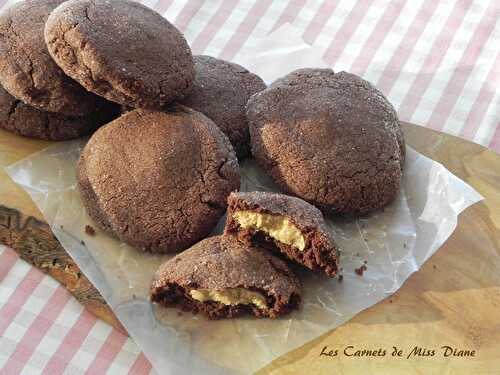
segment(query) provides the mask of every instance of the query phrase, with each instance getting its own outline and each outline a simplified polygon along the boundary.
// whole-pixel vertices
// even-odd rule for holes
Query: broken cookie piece
[[[251,314],[257,317],[267,317],[276,318],[297,309],[300,303],[300,283],[285,263],[264,250],[255,247],[249,248],[232,236],[215,236],[206,239],[161,265],[151,286],[151,301],[167,307],[175,307],[186,311],[201,312],[211,319],[231,318],[246,314]]]
[[[236,236],[239,240],[248,245],[257,245],[280,252],[290,259],[314,271],[323,272],[333,278],[338,272],[338,252],[333,239],[327,229],[323,215],[316,207],[298,198],[276,193],[262,192],[252,192],[246,193],[240,192],[238,193],[231,193],[228,199],[228,213],[225,230],[225,234]]]

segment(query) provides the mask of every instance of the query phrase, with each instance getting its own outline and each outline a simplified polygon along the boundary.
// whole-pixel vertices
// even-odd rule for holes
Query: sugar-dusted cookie
[[[335,73],[329,69],[299,69],[276,81],[267,89],[252,96],[247,107],[247,116],[249,120],[253,156],[284,192],[297,196],[327,211],[346,214],[363,214],[382,208],[395,199],[401,185],[404,156],[404,142],[396,111],[383,94],[368,82],[357,76],[345,72]]]
[[[78,166],[78,182],[83,202],[90,216],[100,228],[137,248],[147,251],[163,253],[181,251],[208,235],[225,211],[227,196],[240,187],[239,168],[235,153],[228,139],[211,120],[202,114],[181,106],[175,106],[168,112],[157,112],[146,110],[133,110],[95,132],[82,152]]]
[[[71,0],[65,2],[54,10],[47,21],[45,32],[45,38],[50,54],[65,73],[83,85],[86,89],[117,103],[137,108],[161,109],[167,104],[188,94],[194,78],[194,71],[192,55],[186,40],[178,30],[162,16],[151,9],[137,2],[129,0]]]

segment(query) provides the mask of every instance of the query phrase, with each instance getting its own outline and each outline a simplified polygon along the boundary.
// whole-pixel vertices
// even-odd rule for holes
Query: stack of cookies
[[[0,127],[20,135],[50,140],[65,140],[79,137],[90,133],[100,126],[116,117],[119,113],[119,107],[88,91],[65,74],[51,57],[44,40],[44,27],[49,14],[63,1],[51,0],[40,0],[19,3],[3,11],[0,17],[0,96]]]
[[[299,69],[266,87],[262,79],[239,65],[207,56],[193,56],[186,40],[174,26],[151,9],[130,0],[24,0],[0,14],[0,127],[24,136],[53,140],[66,140],[93,133],[80,158],[77,170],[78,184],[84,206],[98,229],[145,252],[181,253],[159,267],[150,291],[153,302],[206,314],[210,318],[234,317],[246,313],[261,317],[277,317],[299,307],[301,288],[289,262],[333,278],[338,272],[338,252],[321,212],[338,215],[364,215],[386,206],[396,197],[401,183],[404,161],[404,141],[395,110],[378,89],[356,75],[324,69]],[[285,194],[259,192],[240,193],[239,160],[252,156]],[[224,235],[206,238],[226,211],[228,215]]]

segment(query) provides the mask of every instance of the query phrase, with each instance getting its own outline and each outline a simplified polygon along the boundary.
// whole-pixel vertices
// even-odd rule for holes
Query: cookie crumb
[[[85,228],[85,233],[90,236],[94,236],[95,234],[95,230],[92,226],[88,225],[86,225]]]
[[[390,298],[389,303],[393,303],[392,298],[391,300]]]
[[[357,268],[354,270],[357,275],[362,276],[363,276],[363,274],[367,269],[367,268],[366,264],[363,264],[363,265],[358,268]]]
[[[343,275],[341,273],[338,277],[338,282],[341,283],[342,283],[343,279]]]
[[[437,267],[434,263],[433,268],[433,269],[437,269]]]

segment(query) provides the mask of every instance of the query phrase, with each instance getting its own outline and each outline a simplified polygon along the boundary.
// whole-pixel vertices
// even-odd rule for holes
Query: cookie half
[[[93,135],[83,150],[77,169],[78,184],[83,202],[90,216],[100,228],[135,247],[147,251],[163,253],[181,251],[208,235],[226,209],[226,200],[231,191],[238,190],[240,185],[239,167],[234,151],[228,139],[209,118],[200,113],[181,106],[174,106],[167,112],[157,112],[145,110],[136,110],[126,113],[116,120],[101,128]]]
[[[346,72],[335,73],[329,69],[299,69],[278,80],[267,89],[252,96],[246,109],[249,121],[253,156],[284,192],[297,196],[324,210],[335,213],[361,215],[382,208],[394,200],[401,185],[404,160],[404,141],[396,112],[393,107],[380,91],[362,78]]]
[[[177,29],[159,14],[139,3],[129,0],[71,0],[65,2],[54,10],[47,21],[45,29],[45,39],[51,56],[65,73],[83,85],[86,89],[117,103],[132,107],[160,110],[167,104],[188,94],[194,78],[194,69],[191,51],[185,39]]]
[[[19,135],[27,137],[53,141],[60,141],[73,139],[88,135],[95,131],[96,129],[118,117],[120,113],[120,109],[118,105],[108,102],[104,104],[101,108],[93,113],[83,116],[69,116],[61,114],[43,111],[28,105],[10,95],[9,93],[0,86],[0,128]]]
[[[301,199],[277,193],[263,192],[239,192],[230,194],[228,201],[228,209],[225,234],[235,236],[242,242],[276,250],[295,262],[304,266],[315,272],[322,272],[333,278],[337,274],[339,257],[336,245],[327,228],[323,215],[320,210]]]
[[[219,128],[227,135],[235,150],[240,160],[250,154],[250,138],[245,111],[247,102],[252,95],[265,89],[266,85],[263,80],[240,65],[208,56],[199,55],[194,57],[196,76],[191,93],[182,101],[184,105],[203,113],[214,121]]]
[[[203,313],[211,319],[231,318],[246,314],[251,314],[257,317],[266,317],[275,318],[286,314],[299,307],[300,301],[300,283],[283,261],[258,248],[248,248],[232,236],[215,236],[204,240],[160,266],[151,287],[151,301],[167,307],[175,307],[183,310]]]
[[[15,4],[0,12],[0,83],[10,94],[27,104],[44,111],[60,113],[70,116],[83,116],[94,112],[105,103],[101,98],[89,92],[65,74],[52,59],[47,49],[44,38],[44,27],[49,14],[64,0],[26,0]]]

